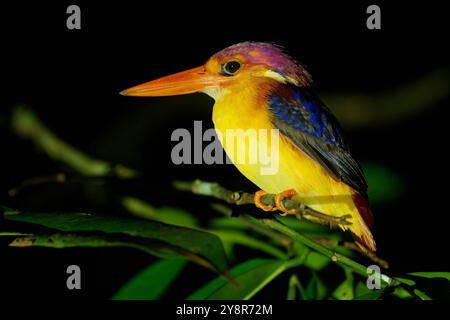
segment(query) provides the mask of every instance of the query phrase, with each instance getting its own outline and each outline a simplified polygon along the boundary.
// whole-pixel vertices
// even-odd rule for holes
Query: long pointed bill
[[[205,67],[202,66],[147,82],[120,92],[120,94],[127,96],[168,96],[192,93],[219,87],[221,82],[227,80],[219,75],[212,75],[206,71]]]

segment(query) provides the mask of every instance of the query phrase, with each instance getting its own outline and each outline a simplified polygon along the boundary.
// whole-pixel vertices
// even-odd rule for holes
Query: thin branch
[[[441,67],[427,73],[418,78],[391,88],[387,91],[383,92],[377,92],[373,94],[366,94],[358,92],[331,93],[321,95],[324,101],[332,110],[340,121],[343,126],[347,128],[366,128],[380,126],[384,126],[402,121],[418,114],[442,101],[449,96],[450,77],[449,76],[450,71],[448,67],[441,66]]]
[[[119,164],[114,165],[102,160],[94,159],[59,138],[48,128],[41,122],[34,112],[23,106],[18,106],[13,109],[11,124],[12,131],[19,137],[32,140],[34,144],[51,158],[67,165],[83,175],[90,176],[115,176],[122,179],[137,177],[138,173],[134,170]]]
[[[183,191],[188,191],[200,195],[209,196],[226,201],[227,203],[239,205],[255,204],[254,198],[254,194],[240,191],[231,191],[225,188],[218,183],[196,180],[191,182],[175,181],[173,184],[176,189]],[[303,204],[291,199],[283,198],[282,203],[286,209],[295,211],[298,218],[301,218],[307,216],[313,217],[324,223],[328,223],[332,226],[345,225],[351,225],[351,222],[346,219],[351,218],[351,215],[335,216],[328,215],[307,207]],[[274,206],[276,194],[266,194],[260,199],[265,205]]]
[[[389,268],[389,262],[379,257],[373,252],[366,250],[359,246],[354,243],[348,242],[344,242],[344,247],[361,253],[365,255],[374,262],[384,268],[387,269]]]
[[[373,252],[367,251],[369,250],[364,250],[354,242],[348,242],[346,241],[341,244],[344,248],[354,251],[355,251],[366,256],[368,258],[377,264],[386,269],[388,269],[389,265],[388,261],[384,260],[385,259],[379,257]],[[330,247],[336,247],[340,245],[340,241],[335,239],[314,239],[314,241],[322,245]]]
[[[58,173],[58,174],[46,176],[41,176],[32,178],[25,180],[18,185],[17,187],[11,188],[8,192],[9,196],[13,197],[17,195],[18,192],[26,188],[39,185],[41,184],[54,183],[62,183],[66,182],[66,175],[63,173]]]

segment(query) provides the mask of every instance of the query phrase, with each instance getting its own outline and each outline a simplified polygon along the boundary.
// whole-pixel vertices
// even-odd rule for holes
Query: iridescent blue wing
[[[308,88],[304,88],[284,85],[269,97],[270,110],[273,114],[272,122],[277,129],[295,145],[320,164],[335,178],[344,182],[366,197],[367,185],[364,175],[358,163],[353,159],[339,123],[329,110],[313,92]]]

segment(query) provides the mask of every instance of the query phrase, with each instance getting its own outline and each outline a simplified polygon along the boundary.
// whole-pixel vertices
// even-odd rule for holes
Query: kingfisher
[[[284,207],[281,200],[285,198],[291,198],[319,212],[332,216],[349,215],[349,225],[339,225],[344,230],[350,230],[357,244],[372,252],[377,249],[372,233],[373,219],[367,196],[367,185],[362,169],[352,156],[342,129],[334,115],[312,90],[312,79],[305,67],[288,54],[284,48],[273,43],[257,42],[242,42],[226,48],[211,56],[204,65],[141,84],[120,92],[126,96],[168,96],[202,92],[215,99],[212,115],[215,130],[222,132],[232,129],[278,130],[279,134],[278,146],[279,158],[279,169],[272,175],[261,174],[262,163],[236,162],[231,159],[238,170],[261,190],[255,193],[255,205],[266,211],[280,210],[283,215],[295,213]],[[236,153],[234,143],[222,135],[220,141],[227,155]],[[274,206],[264,204],[261,199],[266,193],[277,194]],[[242,152],[254,152],[249,143],[243,146]],[[271,144],[273,140],[265,140],[264,143]]]

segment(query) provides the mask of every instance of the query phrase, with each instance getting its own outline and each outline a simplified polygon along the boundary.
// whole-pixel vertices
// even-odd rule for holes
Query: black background
[[[209,56],[227,46],[242,41],[272,41],[287,47],[292,54],[305,64],[315,80],[315,87],[318,92],[354,91],[375,94],[422,76],[428,72],[448,65],[446,10],[432,3],[420,4],[405,3],[393,4],[381,3],[382,30],[366,29],[367,3],[288,3],[280,2],[247,4],[223,1],[201,5],[128,1],[119,3],[78,1],[55,3],[16,3],[0,6],[0,28],[2,57],[0,115],[7,116],[14,105],[24,103],[32,107],[43,121],[62,138],[95,157],[130,166],[142,171],[145,177],[138,183],[113,181],[90,197],[83,190],[84,182],[76,179],[63,188],[50,185],[27,191],[13,199],[6,194],[10,188],[31,177],[59,172],[61,168],[43,154],[37,153],[30,142],[19,140],[3,127],[0,128],[0,203],[23,210],[90,211],[120,214],[114,195],[120,192],[139,194],[155,205],[174,204],[169,182],[174,178],[189,179],[199,178],[221,181],[233,188],[254,189],[232,166],[175,166],[170,161],[170,134],[175,127],[191,128],[194,120],[204,120],[204,128],[211,127],[211,98],[198,94],[188,96],[152,99],[123,97],[118,95],[121,90],[154,78],[203,64]],[[388,205],[375,207],[375,232],[380,254],[391,262],[394,270],[409,271],[448,271],[448,169],[447,98],[424,113],[400,123],[363,130],[349,130],[348,135],[355,158],[376,160],[396,170],[406,181],[402,198]],[[0,250],[0,290],[23,296],[68,297],[108,297],[130,276],[151,261],[144,253],[122,249],[11,249],[3,246]],[[189,265],[185,284],[173,297],[186,297],[200,282],[214,277],[209,271]],[[75,293],[65,288],[65,267],[70,264],[79,264],[84,271],[84,289]],[[66,7],[76,3],[81,7],[82,30],[66,29]],[[202,200],[180,195],[179,204],[201,215]]]

